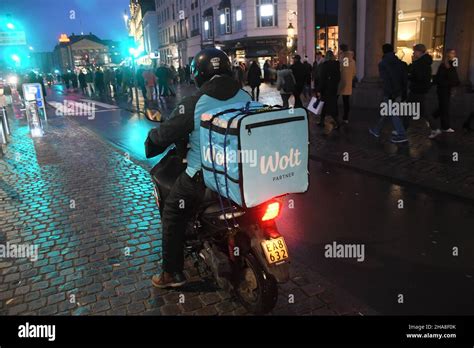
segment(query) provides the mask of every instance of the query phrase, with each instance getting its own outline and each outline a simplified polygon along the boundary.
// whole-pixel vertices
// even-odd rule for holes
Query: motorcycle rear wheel
[[[278,296],[278,289],[276,280],[271,274],[267,274],[253,254],[247,254],[242,261],[242,268],[239,273],[235,289],[237,297],[245,308],[251,313],[259,315],[265,314],[273,310],[276,304]]]

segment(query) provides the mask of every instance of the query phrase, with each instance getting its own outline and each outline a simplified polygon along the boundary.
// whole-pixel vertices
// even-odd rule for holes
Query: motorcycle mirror
[[[148,120],[152,122],[161,122],[161,118],[162,116],[160,111],[155,109],[147,109],[145,114]]]

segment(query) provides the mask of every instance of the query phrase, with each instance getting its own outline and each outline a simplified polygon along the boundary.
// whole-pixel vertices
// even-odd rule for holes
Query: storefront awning
[[[203,17],[209,17],[213,16],[213,8],[211,7],[207,9],[203,12]]]
[[[226,8],[231,8],[231,0],[221,0],[218,7],[218,10],[224,10]]]
[[[273,57],[278,55],[274,48],[270,47],[261,48],[257,47],[251,47],[246,49],[246,58],[270,57]]]

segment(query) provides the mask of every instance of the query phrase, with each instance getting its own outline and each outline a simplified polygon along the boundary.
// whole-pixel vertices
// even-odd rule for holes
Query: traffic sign
[[[0,31],[0,46],[21,45],[26,45],[26,36],[24,31]]]

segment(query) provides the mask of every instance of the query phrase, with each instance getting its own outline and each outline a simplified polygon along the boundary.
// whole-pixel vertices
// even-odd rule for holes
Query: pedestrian
[[[94,78],[95,88],[101,98],[104,97],[105,92],[104,75],[104,74],[100,67],[97,67],[96,70]]]
[[[312,66],[308,61],[308,57],[305,57],[303,64],[305,68],[305,83],[303,91],[303,95],[307,100],[311,99],[312,94],[312,90],[311,86],[312,82]]]
[[[261,70],[257,61],[253,61],[250,66],[248,74],[248,83],[251,89],[251,94],[253,102],[254,101],[259,101],[260,92],[261,78],[261,74],[262,74]]]
[[[426,121],[427,119],[425,112],[426,110],[425,104],[426,96],[431,88],[433,58],[428,53],[425,45],[421,44],[416,44],[413,49],[412,63],[408,67],[409,94],[408,95],[407,102],[414,103],[418,103],[420,107],[420,113],[419,117],[423,117]],[[410,123],[410,117],[404,117],[404,123],[405,130],[408,130]]]
[[[86,75],[82,69],[81,68],[79,75],[78,80],[79,78],[79,83],[81,90],[82,94],[85,95],[87,94],[87,88]]]
[[[434,129],[434,125],[432,123],[432,132],[429,138],[434,139],[443,132],[448,133],[455,133],[454,129],[451,128],[450,111],[450,105],[452,93],[452,89],[460,84],[460,82],[455,64],[456,56],[456,51],[453,49],[447,49],[444,55],[442,64],[439,66],[438,71],[435,77],[435,83],[437,87],[438,109],[434,116],[436,118],[440,118],[441,128]]]
[[[315,60],[313,64],[311,77],[313,82],[313,88],[316,92],[318,86],[319,74],[318,70],[320,66],[324,61],[323,55],[321,51],[317,51]]]
[[[62,78],[64,82],[66,88],[66,92],[69,92],[70,86],[70,75],[68,70],[67,72],[62,75]]]
[[[187,84],[191,84],[191,71],[190,66],[188,63],[185,67],[185,80]]]
[[[270,67],[271,69],[270,61],[268,60],[266,60],[263,67],[264,75],[264,82],[266,83],[270,82]]]
[[[241,88],[244,86],[244,72],[239,62],[236,62],[233,67],[232,70],[234,79],[239,83]]]
[[[123,74],[122,70],[119,68],[118,67],[115,71],[115,87],[116,93],[117,95],[121,93],[122,92]]]
[[[137,86],[142,91],[142,95],[145,101],[146,99],[147,101],[147,92],[145,82],[143,75],[143,74],[145,70],[143,65],[140,65],[137,70],[135,75]]]
[[[148,69],[144,71],[143,76],[145,82],[146,90],[147,100],[153,100],[154,98],[153,96],[154,90],[156,83],[156,77],[152,70]]]
[[[325,127],[325,117],[329,114],[333,119],[335,124],[334,129],[338,129],[340,125],[338,119],[338,106],[337,104],[339,83],[341,78],[339,62],[337,60],[332,50],[327,51],[325,60],[321,65],[319,73],[320,73],[320,79],[317,91],[317,97],[321,99],[324,103],[323,109],[321,115],[320,122],[317,124],[321,127]]]
[[[86,81],[88,92],[89,97],[92,97],[95,92],[94,89],[94,76],[93,72],[89,67],[87,70],[86,77]]]
[[[348,46],[345,44],[340,44],[340,55],[339,60],[341,75],[341,79],[339,85],[338,95],[342,96],[343,104],[343,122],[348,125],[349,121],[350,103],[350,98],[352,94],[353,90],[353,81],[356,75],[356,66],[354,58],[353,60],[354,53],[348,50]]]
[[[406,92],[408,81],[408,73],[406,64],[404,63],[395,55],[393,45],[389,44],[384,44],[382,48],[383,52],[383,57],[379,65],[379,71],[383,86],[383,102],[387,103],[390,101],[397,102],[401,102],[403,96]],[[369,129],[369,133],[378,138],[379,138],[387,120],[390,116],[395,133],[390,142],[397,143],[403,143],[408,141],[403,124],[399,116],[397,115],[384,116],[381,114],[378,122],[374,127]]]
[[[169,85],[168,87],[169,81],[169,71],[164,63],[162,63],[157,69],[155,74],[158,80],[159,88],[159,95],[162,96],[169,96]]]
[[[281,96],[283,103],[283,108],[289,108],[289,100],[291,96],[294,92],[296,85],[296,81],[291,69],[289,69],[287,65],[283,64],[280,69],[277,73],[277,81],[276,86],[278,91],[280,91]]]
[[[73,71],[71,71],[70,76],[72,87],[74,92],[78,89],[79,83],[78,85],[78,80],[77,75],[75,70]]]
[[[178,68],[179,83],[182,84],[185,82],[185,70],[180,64]]]
[[[306,74],[306,70],[301,60],[301,56],[295,55],[293,59],[293,64],[291,67],[291,69],[295,78],[296,82],[295,90],[294,94],[295,102],[295,109],[303,106],[301,99],[301,95],[303,91],[307,78]]]
[[[6,83],[3,89],[3,95],[5,96],[6,100],[6,104],[7,106],[12,104],[12,91],[11,86],[7,83]]]
[[[176,96],[176,91],[175,86],[177,79],[177,73],[176,69],[172,64],[169,68],[168,66],[168,71],[169,81],[168,88],[170,92],[171,96]]]

